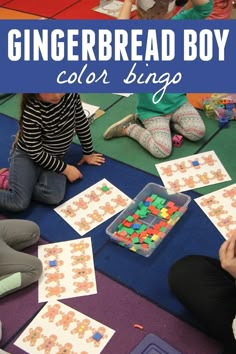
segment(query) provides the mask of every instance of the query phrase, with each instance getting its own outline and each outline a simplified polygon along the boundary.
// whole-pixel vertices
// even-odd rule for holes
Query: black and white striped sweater
[[[36,99],[32,100],[27,105],[23,113],[22,128],[20,137],[17,143],[18,147],[27,153],[35,163],[48,170],[61,173],[66,167],[66,163],[61,159],[66,152],[71,144],[74,133],[76,132],[82,146],[83,154],[88,155],[93,153],[93,147],[89,124],[88,120],[84,113],[79,94],[72,94],[67,94],[56,104],[47,103]]]

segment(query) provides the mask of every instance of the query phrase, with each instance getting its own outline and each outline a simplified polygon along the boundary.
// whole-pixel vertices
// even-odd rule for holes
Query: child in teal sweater
[[[201,117],[197,111],[187,100],[186,94],[171,94],[165,93],[159,102],[158,96],[154,97],[157,103],[153,103],[153,93],[141,93],[137,95],[137,101],[136,114],[131,114],[109,127],[104,134],[104,139],[110,139],[116,137],[128,136],[135,140],[156,158],[164,158],[170,155],[172,150],[172,143],[170,126],[174,130],[179,134],[192,141],[197,141],[204,137],[205,133],[205,127]],[[181,12],[172,17],[175,6],[175,1],[163,0],[138,0],[137,5],[137,13],[139,18],[144,19],[203,19],[209,16],[212,10],[212,0],[192,0],[193,6],[191,9]],[[119,15],[119,19],[129,19],[132,5],[132,0],[125,0]]]

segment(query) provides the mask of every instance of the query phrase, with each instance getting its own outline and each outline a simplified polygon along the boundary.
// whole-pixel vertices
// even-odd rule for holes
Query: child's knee
[[[55,193],[54,192],[50,193],[47,193],[46,197],[45,195],[45,202],[48,204],[53,205],[57,205],[61,203],[64,197],[65,192],[63,191],[59,191]]]
[[[187,256],[180,259],[174,263],[171,267],[169,271],[168,278],[168,282],[170,287],[173,292],[177,292],[177,289],[181,288],[183,280],[184,274],[187,276],[189,263],[191,256]]]
[[[165,158],[171,155],[172,149],[172,148],[171,144],[167,146],[165,144],[165,146],[155,143],[157,144],[153,144],[153,146],[151,150],[150,151],[153,156],[160,159]]]
[[[20,212],[24,211],[29,207],[30,201],[28,198],[24,199],[24,198],[20,199],[15,199],[10,208],[12,212]]]
[[[32,273],[31,271],[32,277],[32,282],[33,282],[37,281],[40,277],[42,273],[43,269],[42,262],[36,257],[35,256],[32,262]]]
[[[206,130],[204,124],[200,125],[202,126],[194,127],[192,127],[186,134],[186,138],[192,141],[196,141],[200,140],[205,136],[206,132]]]

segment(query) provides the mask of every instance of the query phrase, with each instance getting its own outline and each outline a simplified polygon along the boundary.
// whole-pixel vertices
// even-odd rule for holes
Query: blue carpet
[[[130,251],[111,242],[105,231],[106,227],[110,224],[115,217],[102,224],[84,236],[91,236],[95,258],[95,265],[96,269],[128,287],[172,313],[185,320],[192,322],[191,316],[172,295],[168,286],[167,277],[170,266],[176,260],[187,254],[202,254],[217,257],[219,245],[224,241],[221,235],[195,202],[191,200],[188,210],[150,257],[146,258]],[[69,199],[100,180],[105,178],[133,199],[147,183],[153,182],[162,185],[160,178],[106,157],[106,163],[102,166],[98,167],[85,165],[80,168],[84,178],[79,182],[68,184],[65,200]],[[48,242],[58,242],[78,238],[78,234],[50,207],[33,203],[31,208],[26,212],[13,215],[8,213],[7,217],[15,217],[32,220],[38,223],[41,229],[41,234]],[[0,166],[6,165],[11,143],[11,136],[16,132],[17,122],[11,118],[0,116],[2,138],[0,142]],[[71,148],[66,157],[67,161],[75,164],[80,158],[81,153],[80,146],[72,144]],[[192,199],[200,196],[195,192],[187,192]]]
[[[129,287],[173,314],[189,322],[192,322],[188,313],[170,292],[167,279],[170,266],[178,259],[186,255],[193,254],[199,254],[217,257],[220,244],[223,242],[223,238],[219,232],[205,215],[194,201],[191,201],[187,211],[149,258],[146,258],[130,251],[114,243],[110,242],[96,255],[95,262],[96,269],[97,269]],[[194,191],[186,193],[193,198],[198,196]]]

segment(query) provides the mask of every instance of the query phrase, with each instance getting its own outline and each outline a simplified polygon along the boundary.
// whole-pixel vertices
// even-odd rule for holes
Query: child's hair
[[[140,19],[151,19],[160,18],[164,15],[168,13],[172,12],[175,6],[175,0],[137,0],[137,13]]]
[[[22,127],[23,117],[23,113],[26,107],[29,102],[37,97],[37,94],[22,94],[20,109],[19,124],[19,129],[17,133],[14,141],[13,146],[15,146],[22,133]]]

